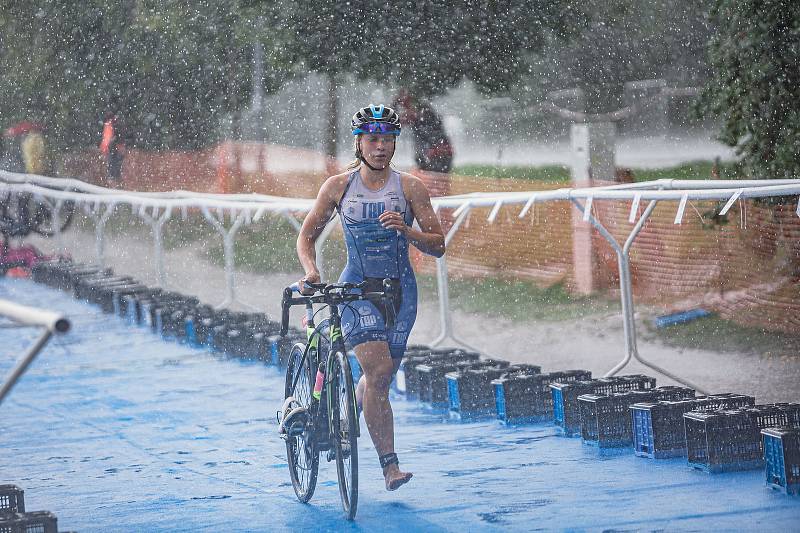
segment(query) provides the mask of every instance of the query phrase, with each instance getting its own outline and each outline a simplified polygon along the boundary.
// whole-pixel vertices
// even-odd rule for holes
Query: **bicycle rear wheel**
[[[313,424],[310,424],[306,431],[296,436],[288,436],[286,440],[287,456],[291,480],[297,498],[302,502],[308,502],[313,495],[317,481],[319,462],[319,454],[313,436]],[[285,386],[285,397],[293,396],[297,402],[311,412],[314,377],[316,370],[313,366],[314,362],[311,357],[304,357],[306,346],[299,342],[292,347],[287,366]]]
[[[335,448],[340,492],[343,508],[348,519],[352,520],[356,514],[358,499],[358,460],[357,439],[359,431],[353,378],[348,358],[342,352],[336,352],[332,365],[331,400],[333,420],[333,443]]]

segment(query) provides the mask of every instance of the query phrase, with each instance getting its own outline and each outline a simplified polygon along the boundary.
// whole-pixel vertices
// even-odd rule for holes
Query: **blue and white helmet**
[[[374,133],[400,135],[401,131],[401,126],[399,116],[395,110],[389,107],[372,104],[359,110],[354,114],[351,122],[351,126],[353,135]]]

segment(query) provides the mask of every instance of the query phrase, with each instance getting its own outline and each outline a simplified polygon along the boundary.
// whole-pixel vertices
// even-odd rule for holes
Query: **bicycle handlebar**
[[[280,336],[284,337],[288,333],[290,308],[294,305],[320,303],[326,303],[330,305],[352,301],[362,300],[370,298],[380,298],[391,302],[392,298],[391,292],[392,286],[391,279],[383,279],[383,291],[356,294],[343,292],[358,289],[363,289],[368,285],[366,281],[357,284],[348,282],[336,284],[316,283],[304,282],[307,288],[314,289],[314,293],[310,295],[303,295],[297,282],[284,289],[282,301],[282,315]],[[342,291],[342,294],[334,295],[335,291]],[[298,297],[293,297],[293,293],[300,293]]]

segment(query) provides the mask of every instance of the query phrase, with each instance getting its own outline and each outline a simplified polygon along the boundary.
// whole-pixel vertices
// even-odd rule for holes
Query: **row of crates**
[[[434,408],[447,409],[450,418],[469,421],[495,417],[507,425],[553,421],[564,436],[581,437],[584,443],[601,448],[632,447],[636,455],[652,459],[686,457],[690,466],[712,472],[767,467],[768,484],[792,494],[796,491],[798,463],[795,457],[798,453],[791,429],[765,429],[769,427],[792,427],[795,423],[793,403],[756,407],[754,397],[730,393],[696,397],[694,389],[672,386],[656,387],[655,379],[642,374],[595,379],[585,370],[544,373],[536,365],[513,365],[506,362],[482,358],[479,354],[460,350],[431,350],[416,346],[405,361],[398,382],[407,399],[417,400]],[[772,438],[770,448],[764,443]],[[760,430],[765,431],[762,443]]]
[[[681,387],[656,387],[656,379],[642,374],[593,379],[589,371],[577,369],[543,374],[537,365],[511,363],[461,349],[432,349],[426,346],[410,346],[393,386],[410,400],[418,400],[434,408],[446,410],[450,418],[465,421],[495,418],[508,425],[553,421],[565,436],[581,437],[585,443],[601,448],[632,446],[637,456],[652,458],[687,457],[691,466],[712,472],[767,466],[769,483],[796,492],[797,475],[796,446],[791,428],[800,426],[800,417],[791,403],[779,406],[754,406],[754,398],[736,394],[721,394],[696,398],[693,390]],[[72,292],[74,296],[99,305],[106,312],[117,314],[132,324],[148,327],[163,337],[239,357],[256,359],[285,368],[291,345],[305,340],[305,333],[293,327],[287,337],[277,336],[279,325],[260,313],[236,313],[203,305],[195,298],[148,287],[127,276],[115,276],[110,270],[64,262],[44,262],[33,270],[34,280]],[[785,427],[788,433],[777,436],[758,433],[771,427]],[[351,365],[357,380],[361,370],[351,352]]]
[[[235,357],[262,360],[268,363],[281,364],[280,357],[289,350],[281,350],[288,344],[305,338],[305,334],[292,327],[289,337],[279,338],[280,324],[261,313],[234,312],[201,304],[197,298],[179,293],[148,287],[127,276],[115,276],[111,270],[61,261],[41,262],[32,270],[33,280],[73,293],[74,297],[99,305],[104,312],[118,315],[132,325],[146,327],[166,339],[176,340],[193,346],[206,348]]]
[[[711,472],[720,472],[760,468],[765,466],[765,450],[762,430],[774,428],[800,428],[800,404],[781,403],[732,409],[726,409],[708,412],[694,411],[684,415],[688,464],[694,467]]]
[[[7,484],[9,485],[0,485],[0,533],[58,533],[57,518],[53,513],[47,511],[25,512],[24,491],[19,486]]]

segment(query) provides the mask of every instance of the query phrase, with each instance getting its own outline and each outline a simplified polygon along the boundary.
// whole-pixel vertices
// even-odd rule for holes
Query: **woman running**
[[[366,292],[383,290],[383,279],[392,279],[394,309],[382,309],[380,305],[364,302],[342,310],[342,329],[356,355],[363,372],[356,391],[356,398],[363,411],[369,432],[379,456],[387,490],[395,490],[411,479],[412,473],[401,471],[394,447],[393,413],[389,400],[389,386],[401,362],[416,317],[417,301],[416,279],[409,260],[408,244],[430,255],[441,257],[445,251],[444,236],[438,219],[432,207],[428,190],[419,178],[393,169],[390,165],[401,130],[399,117],[394,110],[383,105],[371,105],[356,112],[351,122],[356,158],[344,173],[329,177],[321,187],[313,207],[305,219],[297,240],[297,253],[305,274],[299,285],[304,288],[304,282],[320,283],[320,275],[316,262],[315,242],[335,212],[338,212],[344,233],[348,259],[338,282],[367,283]],[[394,313],[394,323],[387,325],[387,313]],[[416,220],[419,230],[411,227]]]

